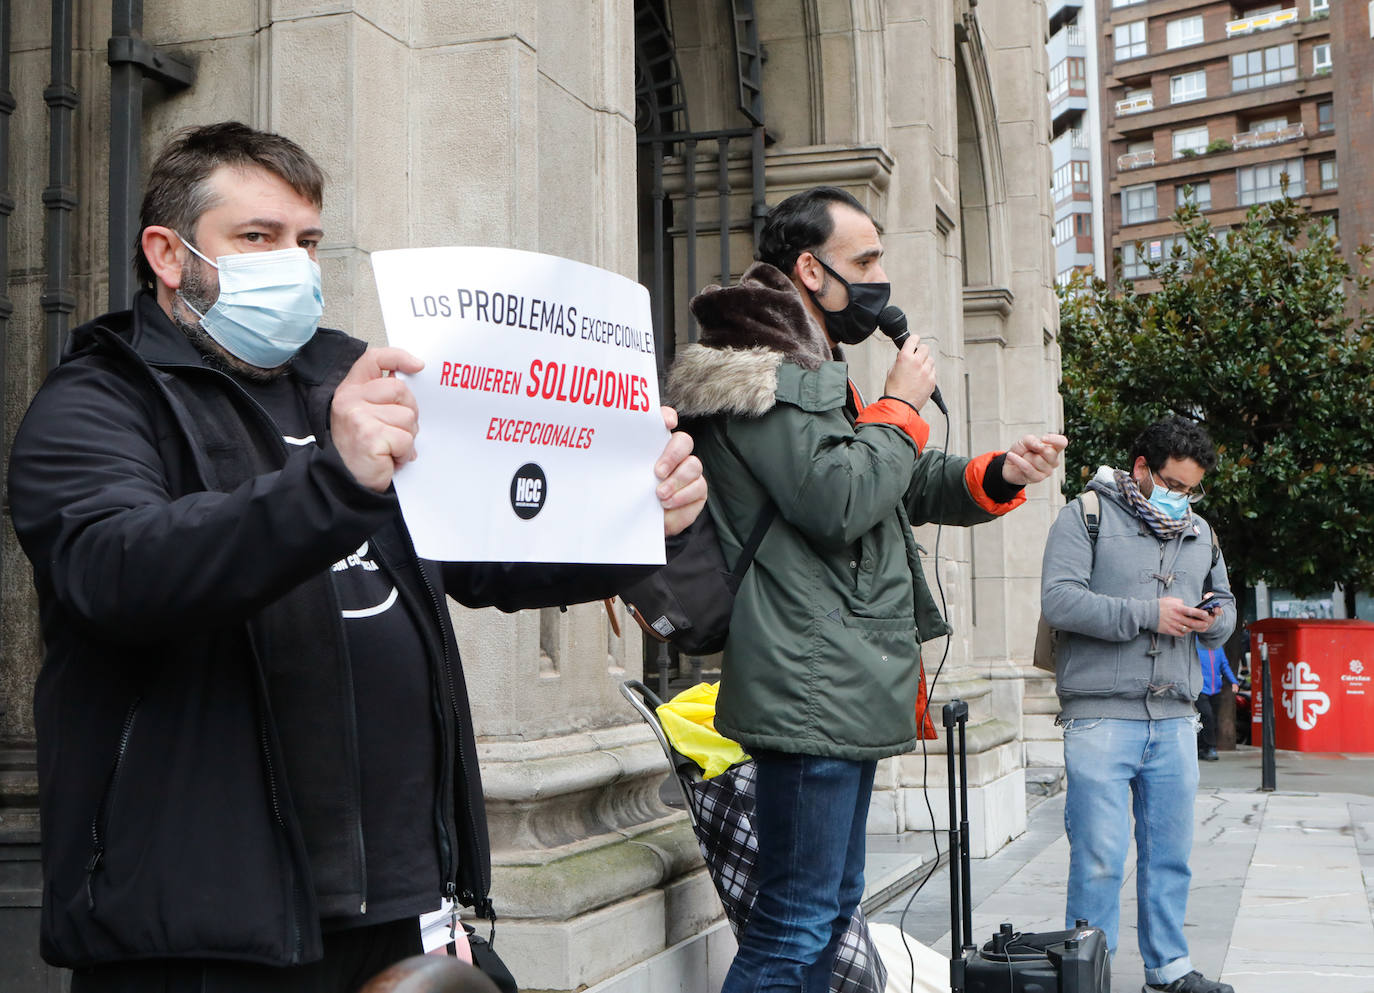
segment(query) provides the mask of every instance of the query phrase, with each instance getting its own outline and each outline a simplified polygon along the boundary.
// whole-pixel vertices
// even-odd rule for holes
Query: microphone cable
[[[934,721],[930,716],[937,686],[951,649],[953,632],[940,567],[940,548],[943,531],[944,472],[948,457],[951,438],[951,421],[948,409],[937,385],[929,397],[944,416],[945,434],[938,473],[939,486],[936,519],[936,534],[933,557],[936,587],[939,595],[941,615],[949,629],[945,635],[942,653],[927,687],[925,708],[918,718],[918,731],[922,755],[922,792],[930,824],[935,853],[931,868],[917,884],[903,907],[898,926],[911,969],[910,990],[915,991],[915,960],[908,941],[909,936],[905,930],[906,920],[915,899],[938,870],[940,863],[939,831],[936,826],[928,788],[929,756],[924,730],[926,720]],[[900,349],[909,336],[908,323],[904,312],[890,304],[878,314],[878,328]],[[956,869],[951,852],[948,864],[952,886]],[[951,947],[951,959],[961,951]]]

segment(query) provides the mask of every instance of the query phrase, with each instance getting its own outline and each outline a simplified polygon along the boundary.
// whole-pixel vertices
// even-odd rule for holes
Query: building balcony
[[[1237,150],[1257,148],[1302,139],[1305,135],[1303,123],[1297,122],[1284,127],[1253,130],[1234,135],[1232,139],[1232,149]]]
[[[1154,110],[1153,94],[1145,94],[1125,100],[1120,100],[1115,103],[1115,112],[1117,116],[1122,116]]]
[[[1226,26],[1228,38],[1260,31],[1270,30],[1286,24],[1298,22],[1298,9],[1295,7],[1263,14],[1258,14],[1228,22]]]
[[[1149,149],[1119,156],[1117,162],[1119,171],[1124,171],[1146,166],[1153,166],[1156,162],[1155,149]]]

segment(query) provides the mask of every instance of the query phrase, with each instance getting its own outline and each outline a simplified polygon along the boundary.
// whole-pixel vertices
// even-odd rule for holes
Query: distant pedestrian
[[[1218,725],[1216,708],[1222,698],[1224,686],[1223,680],[1237,687],[1239,682],[1230,667],[1223,646],[1208,648],[1199,639],[1196,643],[1196,649],[1201,665],[1203,685],[1195,704],[1201,717],[1198,740],[1198,758],[1205,761],[1218,761],[1217,742]]]

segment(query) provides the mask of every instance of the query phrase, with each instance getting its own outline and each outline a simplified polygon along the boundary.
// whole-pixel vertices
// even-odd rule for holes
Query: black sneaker
[[[1145,984],[1141,993],[1235,993],[1234,988],[1228,984],[1212,981],[1206,978],[1199,972],[1194,970],[1166,985]]]
[[[1204,761],[1219,761],[1219,756],[1217,751],[1214,747],[1210,749],[1205,749],[1199,753],[1199,758]]]

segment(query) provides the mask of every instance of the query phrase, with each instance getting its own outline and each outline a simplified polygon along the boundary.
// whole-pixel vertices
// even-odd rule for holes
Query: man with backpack
[[[756,760],[757,896],[722,993],[769,990],[825,993],[837,946],[862,893],[866,821],[877,760],[907,751],[919,740],[915,709],[921,686],[920,644],[950,631],[924,581],[911,523],[975,524],[993,519],[1023,502],[1022,488],[1053,473],[1066,440],[1060,435],[1025,436],[1007,451],[965,459],[926,448],[930,429],[918,413],[936,386],[930,350],[913,335],[898,352],[880,398],[866,405],[849,382],[839,344],[857,344],[874,332],[889,293],[877,228],[857,200],[837,188],[819,187],[781,201],[765,220],[755,263],[734,288],[709,287],[691,303],[701,327],[700,343],[683,349],[669,377],[668,392],[683,408],[711,483],[712,512],[727,562],[734,563],[769,506],[777,508],[739,590],[724,651],[715,729],[743,745]]]
[[[1225,565],[1208,523],[1192,509],[1203,498],[1202,477],[1216,465],[1217,455],[1206,430],[1189,419],[1174,416],[1148,426],[1133,443],[1128,470],[1100,468],[1084,495],[1063,508],[1048,537],[1042,569],[1042,613],[1049,626],[1057,631],[1056,676],[1067,773],[1066,830],[1071,845],[1066,922],[1082,918],[1105,931],[1113,953],[1117,946],[1120,897],[1133,803],[1135,818],[1139,945],[1145,968],[1145,993],[1235,993],[1230,985],[1209,980],[1192,967],[1183,928],[1191,875],[1189,865],[1198,774],[1195,700],[1203,685],[1194,640],[1207,647],[1222,645],[1234,626],[1235,613]]]

